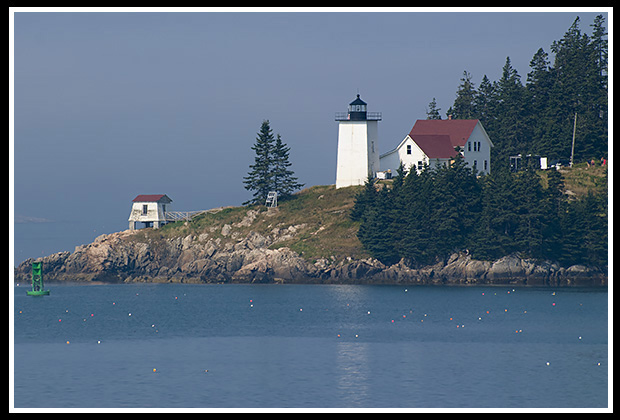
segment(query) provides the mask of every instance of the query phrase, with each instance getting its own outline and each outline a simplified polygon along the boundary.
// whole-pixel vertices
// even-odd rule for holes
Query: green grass
[[[264,206],[257,205],[228,208],[214,214],[201,214],[189,222],[178,222],[169,224],[157,230],[151,229],[144,229],[136,232],[136,240],[148,239],[152,241],[191,235],[197,238],[201,235],[204,240],[220,238],[222,246],[228,242],[235,243],[244,238],[252,231],[256,232],[264,236],[274,236],[274,229],[284,230],[295,225],[296,232],[290,238],[271,245],[271,249],[288,247],[309,261],[313,262],[320,258],[325,258],[338,261],[348,258],[364,258],[369,256],[357,238],[359,223],[349,220],[349,213],[354,204],[356,194],[363,187],[349,187],[336,190],[334,185],[329,186],[315,186],[302,190],[288,200],[280,201],[277,209],[268,209]],[[249,210],[258,211],[258,215],[249,226],[234,226],[245,218]],[[232,232],[226,236],[222,235],[222,227],[227,224],[232,226]]]
[[[571,192],[577,199],[585,196],[590,192],[597,195],[602,194],[607,195],[608,186],[607,179],[608,181],[607,166],[603,167],[600,166],[588,167],[586,163],[577,164],[572,168],[562,168],[560,172],[564,178],[565,190]],[[545,188],[547,185],[547,171],[537,171],[541,177],[541,182]]]

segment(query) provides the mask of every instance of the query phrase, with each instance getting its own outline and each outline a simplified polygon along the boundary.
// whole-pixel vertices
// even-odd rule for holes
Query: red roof
[[[448,135],[442,134],[433,134],[429,135],[416,135],[411,138],[429,158],[450,158],[455,156],[457,152],[455,150]]]
[[[411,138],[415,138],[416,135],[448,135],[453,147],[459,146],[464,147],[471,134],[479,120],[465,120],[453,119],[451,120],[417,120],[409,134]]]
[[[132,202],[158,202],[161,200],[168,203],[172,201],[171,199],[164,194],[153,194],[149,195],[139,195],[132,200]]]

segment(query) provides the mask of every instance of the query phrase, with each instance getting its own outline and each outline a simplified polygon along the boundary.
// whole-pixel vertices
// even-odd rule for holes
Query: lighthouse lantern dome
[[[367,103],[360,99],[360,95],[357,93],[357,98],[349,104],[348,109],[349,116],[350,120],[366,120],[367,114]]]

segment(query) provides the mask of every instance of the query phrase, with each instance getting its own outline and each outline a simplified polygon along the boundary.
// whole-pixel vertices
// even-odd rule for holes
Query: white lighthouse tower
[[[364,184],[368,176],[374,177],[376,172],[380,170],[379,161],[378,134],[378,123],[381,119],[381,112],[367,112],[367,104],[361,100],[359,93],[356,99],[348,105],[348,113],[336,113],[335,120],[339,122],[336,186],[338,188]]]

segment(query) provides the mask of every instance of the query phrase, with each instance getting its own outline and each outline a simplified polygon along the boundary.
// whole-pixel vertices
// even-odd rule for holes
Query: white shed
[[[139,195],[132,200],[132,207],[129,219],[129,229],[134,230],[136,227],[136,222],[144,222],[147,226],[152,225],[156,229],[166,223],[166,213],[169,209],[168,206],[172,201],[166,194],[152,194],[150,195]]]

